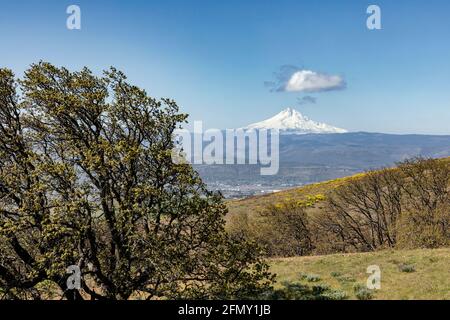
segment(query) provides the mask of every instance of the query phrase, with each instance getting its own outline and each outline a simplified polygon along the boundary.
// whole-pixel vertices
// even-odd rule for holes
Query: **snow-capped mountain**
[[[335,127],[327,124],[314,121],[303,115],[295,109],[287,108],[276,115],[266,120],[248,125],[243,129],[278,129],[281,134],[304,134],[313,133],[317,134],[334,133],[344,133],[348,132],[347,130]]]

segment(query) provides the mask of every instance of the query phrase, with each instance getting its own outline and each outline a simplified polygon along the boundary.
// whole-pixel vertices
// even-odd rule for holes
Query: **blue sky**
[[[190,117],[190,121],[203,120],[208,128],[234,128],[265,119],[287,107],[294,107],[311,118],[354,131],[404,133],[450,134],[450,2],[445,0],[409,1],[355,1],[247,0],[207,1],[193,0],[139,1],[61,1],[6,1],[0,0],[0,66],[12,68],[19,76],[31,62],[42,60],[76,69],[86,65],[96,72],[113,65],[125,72],[130,81],[146,89],[151,96],[174,98]],[[274,81],[274,75],[285,65],[295,66],[300,70],[310,70],[317,73],[337,76],[345,82],[345,88],[323,92],[282,92],[268,88],[265,82]],[[371,3],[380,6],[382,15],[382,30],[367,30],[366,25],[366,9]],[[80,5],[82,15],[82,30],[66,29],[66,8],[72,4]],[[316,103],[297,103],[306,96],[317,98]]]

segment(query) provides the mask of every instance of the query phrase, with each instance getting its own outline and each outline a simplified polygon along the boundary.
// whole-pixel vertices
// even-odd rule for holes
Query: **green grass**
[[[284,281],[293,282],[297,281],[306,275],[313,275],[320,278],[320,283],[329,284],[332,289],[344,291],[352,299],[357,299],[354,287],[365,286],[368,276],[366,272],[367,267],[371,265],[378,265],[381,270],[381,290],[373,290],[373,299],[389,300],[418,299],[443,299],[450,300],[450,248],[440,249],[396,250],[389,250],[369,253],[337,254],[322,256],[317,256],[271,259],[270,263],[272,272],[277,274],[277,287]],[[405,272],[405,266],[413,266],[415,272]]]

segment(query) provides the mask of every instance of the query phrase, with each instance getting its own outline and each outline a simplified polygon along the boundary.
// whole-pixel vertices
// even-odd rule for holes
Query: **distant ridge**
[[[264,129],[278,129],[281,134],[321,134],[344,133],[348,132],[347,130],[311,120],[307,117],[303,115],[298,111],[292,108],[286,108],[285,110],[266,120],[251,124],[242,129],[255,129],[259,130]]]

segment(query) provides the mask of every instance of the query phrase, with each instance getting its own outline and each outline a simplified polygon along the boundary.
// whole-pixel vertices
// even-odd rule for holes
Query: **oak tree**
[[[9,69],[0,69],[0,293],[7,298],[42,298],[42,288],[54,288],[67,299],[193,298],[200,299],[256,297],[270,286],[271,278],[255,244],[230,239],[224,231],[225,206],[220,195],[209,191],[198,175],[189,164],[172,162],[171,154],[174,145],[172,134],[186,119],[187,115],[179,113],[177,104],[171,99],[156,100],[141,89],[129,83],[123,73],[113,68],[96,77],[88,68],[73,72],[42,61],[28,68],[22,80],[17,80]],[[66,290],[66,267],[79,266],[82,290]]]

